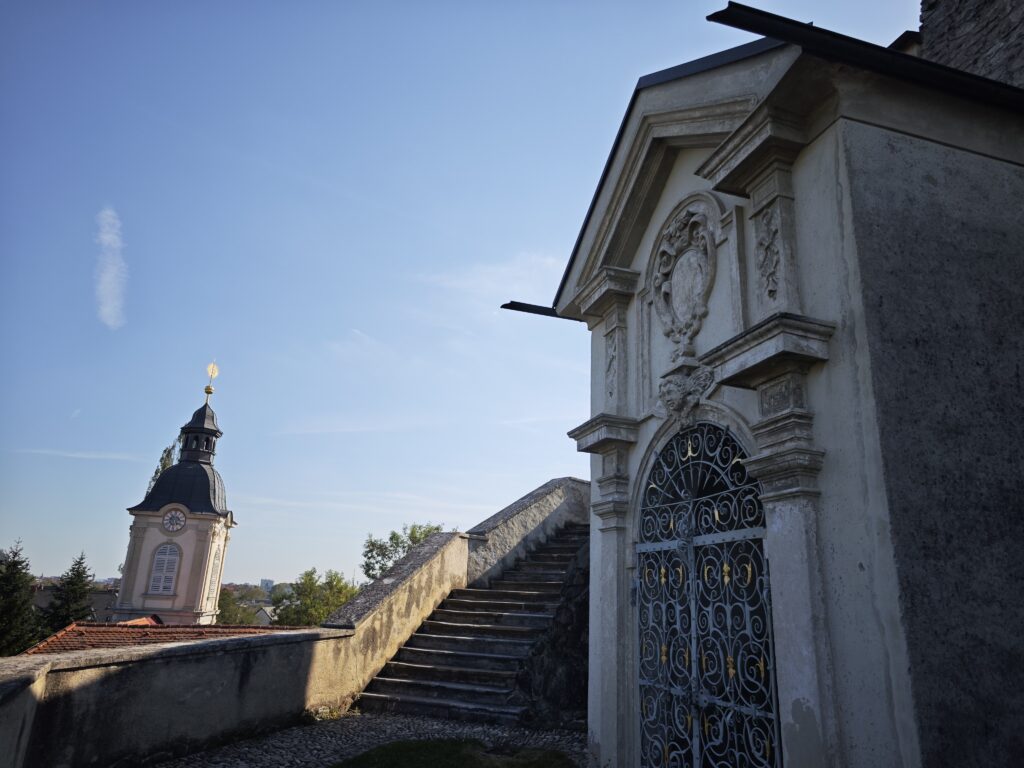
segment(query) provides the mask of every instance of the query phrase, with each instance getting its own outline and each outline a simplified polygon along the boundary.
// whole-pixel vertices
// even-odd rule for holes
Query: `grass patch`
[[[489,750],[480,742],[465,740],[425,740],[421,741],[400,741],[380,746],[358,756],[336,764],[331,768],[407,768],[412,765],[433,768],[575,768],[574,763],[562,752],[548,750],[508,748],[502,747]]]

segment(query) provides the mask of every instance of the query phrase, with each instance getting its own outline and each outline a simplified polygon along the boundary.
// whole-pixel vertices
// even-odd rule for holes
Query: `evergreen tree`
[[[146,493],[147,496],[152,489],[162,472],[175,464],[179,455],[180,443],[180,436],[163,450],[157,466],[149,482]]]
[[[33,604],[33,577],[30,571],[29,561],[23,555],[20,540],[7,550],[0,550],[0,656],[9,656],[19,653],[40,640],[42,636],[39,618]]]
[[[396,562],[410,550],[432,534],[441,531],[441,525],[427,524],[419,524],[403,525],[401,532],[392,530],[387,539],[378,539],[369,534],[364,544],[362,570],[369,579],[378,579]]]
[[[94,578],[87,568],[84,553],[81,553],[73,562],[69,569],[62,574],[55,588],[53,601],[45,610],[45,623],[51,632],[57,632],[74,622],[93,618],[93,611],[89,598],[89,594]]]

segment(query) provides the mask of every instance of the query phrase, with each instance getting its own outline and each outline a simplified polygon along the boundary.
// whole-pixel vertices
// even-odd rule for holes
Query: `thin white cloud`
[[[121,221],[116,211],[109,206],[103,208],[97,215],[96,219],[98,227],[96,241],[100,248],[96,270],[95,292],[98,316],[102,323],[113,331],[120,327],[125,323],[124,304],[124,297],[127,281],[127,266],[122,255],[123,245],[121,234]]]
[[[142,458],[131,454],[108,452],[82,451],[71,451],[55,449],[37,448],[27,448],[23,449],[14,449],[13,453],[49,456],[62,458],[92,460],[101,460],[143,462]]]

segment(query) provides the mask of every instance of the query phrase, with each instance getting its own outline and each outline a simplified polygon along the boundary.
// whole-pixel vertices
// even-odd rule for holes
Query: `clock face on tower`
[[[186,520],[182,511],[176,509],[168,511],[163,517],[162,522],[164,529],[170,532],[175,532],[181,530],[185,525]]]

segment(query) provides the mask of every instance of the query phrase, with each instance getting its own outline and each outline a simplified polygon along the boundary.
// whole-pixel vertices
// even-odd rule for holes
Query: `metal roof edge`
[[[707,20],[746,31],[767,36],[800,47],[803,51],[817,56],[941,90],[974,100],[981,101],[1017,111],[1024,111],[1024,89],[861,40],[806,23],[796,21],[734,2],[729,2],[726,8],[708,16]]]

